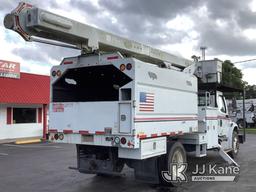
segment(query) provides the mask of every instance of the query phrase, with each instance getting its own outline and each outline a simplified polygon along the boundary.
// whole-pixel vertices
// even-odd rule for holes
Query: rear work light
[[[115,144],[119,144],[120,142],[120,138],[119,137],[115,137],[114,140]]]

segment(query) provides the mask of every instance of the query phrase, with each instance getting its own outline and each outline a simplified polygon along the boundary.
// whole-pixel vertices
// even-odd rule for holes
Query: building
[[[45,137],[47,129],[47,110],[49,102],[50,92],[50,77],[48,76],[25,73],[19,73],[19,77],[11,78],[0,74],[0,140],[5,139],[30,138],[28,137]]]

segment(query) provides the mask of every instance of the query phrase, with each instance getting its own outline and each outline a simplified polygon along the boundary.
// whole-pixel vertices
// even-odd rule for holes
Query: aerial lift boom
[[[119,52],[123,55],[136,58],[143,61],[159,65],[168,64],[181,68],[185,68],[193,63],[191,61],[151,47],[138,42],[115,35],[90,26],[44,10],[38,8],[26,3],[21,2],[16,9],[14,9],[11,13],[6,15],[4,21],[5,28],[11,29],[17,32],[27,41],[37,41],[49,43],[49,39],[72,45],[71,47],[81,49],[84,53],[97,52]],[[44,40],[35,38],[34,37],[44,38]],[[52,42],[50,43],[56,44],[56,42]]]

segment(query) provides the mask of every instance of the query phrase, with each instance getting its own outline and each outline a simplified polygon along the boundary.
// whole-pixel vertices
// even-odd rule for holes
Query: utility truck
[[[221,83],[222,62],[216,59],[205,61],[191,61],[151,47],[98,29],[36,7],[26,3],[20,3],[17,8],[5,16],[4,23],[5,27],[18,33],[27,41],[35,41],[72,48],[81,49],[81,55],[73,57],[64,58],[60,65],[51,68],[51,96],[49,124],[49,138],[52,142],[76,144],[77,152],[77,170],[82,173],[104,175],[119,175],[125,164],[135,170],[135,178],[142,181],[153,183],[165,183],[161,173],[168,170],[170,164],[186,162],[186,152],[193,152],[197,158],[206,156],[208,150],[218,150],[220,154],[228,163],[238,165],[233,159],[239,152],[239,143],[244,139],[239,133],[238,125],[231,121],[228,115],[226,102],[222,91],[224,87]]]
[[[256,103],[256,99],[246,99],[245,102],[245,118],[244,120],[243,111],[243,100],[236,100],[235,98],[232,100],[227,100],[228,110],[229,108],[229,114],[232,120],[237,123],[239,127],[243,127],[244,121],[245,119],[245,127],[254,127],[256,124],[256,108],[255,110]]]

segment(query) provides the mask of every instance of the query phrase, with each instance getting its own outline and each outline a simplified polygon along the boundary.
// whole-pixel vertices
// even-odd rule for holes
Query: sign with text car
[[[4,60],[0,60],[0,77],[15,78],[20,78],[20,63],[16,62],[8,61]]]

